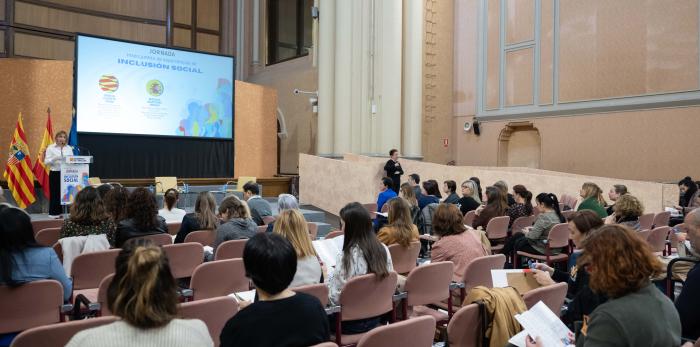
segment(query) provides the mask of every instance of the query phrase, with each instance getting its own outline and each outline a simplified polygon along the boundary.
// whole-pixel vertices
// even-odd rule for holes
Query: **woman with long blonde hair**
[[[284,237],[292,244],[297,256],[297,271],[289,287],[294,287],[311,284],[316,284],[321,281],[322,273],[322,267],[312,244],[309,234],[307,223],[303,215],[299,210],[292,209],[281,211],[275,222],[273,232]]]
[[[121,319],[113,323],[79,332],[70,341],[67,346],[73,347],[98,345],[103,347],[124,346],[214,346],[206,326],[202,321],[178,319],[178,302],[177,285],[171,272],[166,254],[161,248],[154,245],[149,239],[131,239],[124,244],[115,262],[115,274],[107,292],[107,304],[111,312]]]
[[[580,211],[586,209],[592,210],[597,213],[599,217],[604,218],[608,216],[605,206],[607,205],[603,197],[603,192],[601,188],[594,183],[590,182],[585,182],[582,186],[580,191],[580,195],[584,200],[578,205],[577,211]]]
[[[418,241],[419,235],[417,227],[413,224],[409,202],[402,198],[394,198],[389,201],[388,220],[388,224],[380,229],[377,236],[380,241],[386,245],[399,244],[405,247],[409,247],[412,241]]]

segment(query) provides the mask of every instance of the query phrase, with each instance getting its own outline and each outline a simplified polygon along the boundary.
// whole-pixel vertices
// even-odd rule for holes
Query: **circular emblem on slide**
[[[102,75],[100,78],[99,82],[99,86],[102,91],[110,93],[113,93],[117,91],[119,87],[119,82],[118,80],[115,76],[111,75]]]
[[[156,97],[162,95],[164,90],[164,87],[161,81],[157,80],[154,79],[147,82],[146,88],[149,95]]]

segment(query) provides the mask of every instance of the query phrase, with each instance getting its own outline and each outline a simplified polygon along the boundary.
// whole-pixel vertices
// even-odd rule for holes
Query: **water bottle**
[[[224,183],[222,187],[222,192],[226,193],[228,189],[228,184],[226,183]]]
[[[189,185],[187,183],[183,183],[183,187],[184,185],[183,189],[185,194],[189,193]]]
[[[151,193],[154,193],[155,189],[154,190],[154,185],[150,185],[149,184],[148,189]]]

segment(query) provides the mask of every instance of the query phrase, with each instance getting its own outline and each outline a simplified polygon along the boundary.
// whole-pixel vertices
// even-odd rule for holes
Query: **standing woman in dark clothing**
[[[67,145],[67,133],[64,131],[59,131],[54,138],[55,142],[47,147],[44,156],[44,163],[50,167],[49,182],[50,195],[49,213],[49,217],[58,218],[62,213],[60,184],[61,186],[60,177],[61,164],[65,157],[68,156],[73,155],[73,148]]]
[[[585,250],[581,248],[583,242],[590,232],[603,226],[603,222],[596,213],[590,210],[583,210],[573,214],[568,224],[570,232],[571,238],[577,249],[569,258],[568,267],[568,272],[555,269],[543,263],[536,263],[535,278],[541,285],[546,286],[559,282],[568,282],[568,288],[567,298],[571,300],[567,306],[567,310],[562,314],[561,319],[567,326],[572,327],[574,322],[583,320],[583,315],[590,315],[596,307],[607,300],[604,295],[594,293],[589,286],[589,275],[585,268],[577,265],[578,258],[582,255]]]
[[[387,162],[384,167],[384,171],[386,171],[386,176],[392,179],[393,184],[391,188],[395,193],[399,194],[400,182],[400,176],[404,173],[402,168],[398,160],[399,153],[397,149],[393,149],[389,151],[390,158]]]

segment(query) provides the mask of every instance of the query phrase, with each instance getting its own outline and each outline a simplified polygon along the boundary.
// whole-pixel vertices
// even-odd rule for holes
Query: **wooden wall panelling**
[[[5,47],[5,32],[4,30],[0,30],[0,53],[4,53],[6,52]]]
[[[191,25],[191,11],[192,7],[191,0],[174,0],[174,19],[175,23]]]
[[[6,0],[0,0],[0,21],[4,21],[5,19],[5,12]]]
[[[219,53],[219,37],[221,36],[216,35],[212,35],[199,32],[197,34],[197,45],[196,49],[199,51],[203,51],[215,53]]]
[[[200,28],[219,31],[219,10],[220,0],[197,0],[197,28],[200,29]]]
[[[73,60],[74,56],[74,42],[69,40],[29,34],[21,32],[15,32],[14,37],[14,54],[18,56],[31,57],[46,59],[69,60]]]
[[[180,47],[191,48],[191,36],[190,31],[191,30],[178,28],[174,28],[174,37],[173,44],[176,46]]]
[[[94,11],[98,11],[103,12],[120,15],[151,19],[164,21],[166,19],[165,14],[166,2],[162,0],[122,0],[118,1],[108,0],[41,0],[41,2],[56,4],[62,6],[67,6]]]

